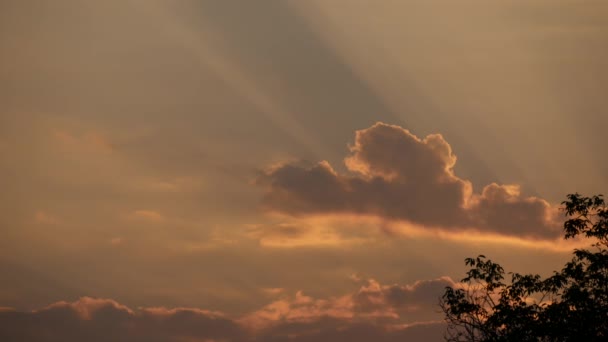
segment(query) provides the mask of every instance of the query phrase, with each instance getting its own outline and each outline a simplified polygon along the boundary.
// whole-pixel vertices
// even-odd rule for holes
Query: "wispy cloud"
[[[141,209],[140,210],[136,210],[131,213],[130,216],[133,219],[143,220],[157,222],[161,221],[164,219],[163,215],[158,212],[153,210]]]

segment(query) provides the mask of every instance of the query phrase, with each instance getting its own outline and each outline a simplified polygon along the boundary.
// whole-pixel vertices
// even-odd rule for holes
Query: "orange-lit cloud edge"
[[[30,312],[21,312],[7,308],[0,309],[0,336],[10,340],[45,341],[49,339],[69,342],[86,340],[95,341],[99,340],[136,341],[295,341],[327,340],[334,338],[348,338],[353,341],[365,341],[371,338],[379,338],[383,341],[399,341],[406,337],[416,340],[434,340],[441,336],[443,325],[434,307],[445,286],[460,286],[447,276],[406,285],[384,285],[373,279],[361,281],[357,290],[340,296],[327,298],[314,298],[299,291],[289,296],[279,289],[273,289],[270,294],[265,288],[259,291],[275,297],[273,301],[257,310],[237,317],[232,317],[221,312],[196,308],[179,307],[175,308],[155,307],[132,308],[111,299],[84,297],[72,302],[60,301]]]
[[[560,212],[558,207],[541,198],[522,195],[519,185],[492,183],[483,187],[481,193],[474,193],[471,181],[458,177],[454,172],[456,158],[449,143],[439,134],[432,134],[424,138],[419,138],[404,128],[379,122],[370,127],[355,132],[355,143],[350,146],[350,154],[344,160],[348,172],[340,174],[326,161],[310,164],[291,162],[274,164],[262,171],[255,184],[265,189],[262,205],[265,212],[276,224],[249,227],[250,236],[259,239],[261,245],[269,247],[344,246],[360,244],[380,239],[378,230],[386,236],[405,238],[429,238],[450,240],[464,243],[477,242],[508,245],[562,252],[587,244],[582,240],[563,240],[560,236]]]
[[[354,215],[313,215],[301,218],[295,218],[279,213],[268,213],[268,216],[282,223],[267,225],[248,225],[246,229],[248,237],[257,239],[261,246],[272,248],[325,247],[336,247],[347,248],[372,243],[380,243],[387,240],[408,239],[437,239],[466,244],[475,244],[479,243],[510,246],[538,250],[543,250],[561,253],[590,245],[589,241],[577,238],[568,240],[562,238],[548,239],[538,239],[513,236],[483,231],[474,227],[464,227],[456,231],[437,226],[426,226],[404,221],[391,221],[376,216]],[[282,234],[281,230],[289,227],[296,227],[302,234]]]

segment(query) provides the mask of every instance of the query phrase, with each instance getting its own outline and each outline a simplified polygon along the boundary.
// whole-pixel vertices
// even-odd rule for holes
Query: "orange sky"
[[[560,240],[563,215],[556,210],[567,193],[608,193],[608,161],[603,157],[608,124],[606,86],[608,79],[608,3],[602,0],[555,0],[492,2],[479,0],[285,1],[26,1],[0,3],[0,174],[4,183],[0,204],[0,336],[46,342],[39,330],[65,341],[144,341],[354,341],[441,340],[441,319],[436,302],[446,285],[455,285],[465,272],[463,258],[483,253],[512,271],[546,273],[559,268],[578,244]],[[57,316],[71,328],[52,327]]]

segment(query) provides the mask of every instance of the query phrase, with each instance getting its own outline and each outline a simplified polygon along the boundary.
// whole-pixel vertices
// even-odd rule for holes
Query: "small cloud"
[[[60,220],[56,217],[46,212],[42,211],[37,211],[34,216],[34,219],[36,223],[40,224],[44,224],[51,225],[60,223]]]
[[[86,143],[90,146],[100,151],[107,152],[111,152],[113,148],[111,144],[108,139],[99,133],[95,132],[89,132],[84,135],[83,140]]]
[[[360,283],[363,279],[360,275],[356,273],[352,273],[348,278],[351,280],[356,283]]]
[[[124,244],[125,240],[123,238],[119,237],[115,237],[110,240],[110,244],[113,246],[118,246]]]
[[[52,304],[38,311],[41,312],[49,312],[64,309],[71,309],[83,320],[92,320],[95,314],[108,308],[129,314],[133,314],[133,311],[128,307],[110,299],[104,299],[88,297],[83,297],[75,302],[67,302],[63,301]]]
[[[53,137],[58,141],[66,145],[74,145],[77,143],[77,139],[69,133],[65,131],[59,130],[54,130],[52,134]]]
[[[113,147],[109,140],[105,136],[98,132],[94,131],[89,131],[79,136],[63,130],[54,130],[52,133],[52,137],[61,144],[66,147],[77,149],[85,149],[108,153],[112,151]]]
[[[285,290],[282,288],[262,288],[261,290],[265,295],[270,296],[277,296],[280,294],[284,293]]]
[[[130,216],[134,219],[146,220],[149,221],[154,221],[158,222],[163,220],[163,216],[159,213],[155,211],[151,210],[137,210],[133,212],[132,212]]]
[[[250,238],[258,240],[262,247],[282,248],[319,247],[349,247],[362,244],[370,240],[365,236],[358,236],[352,233],[346,234],[341,226],[320,220],[311,219],[307,221],[301,220],[296,223],[280,223],[267,225],[251,226],[247,229],[247,234]]]
[[[177,177],[170,179],[152,179],[144,180],[138,184],[138,188],[140,188],[145,191],[157,192],[170,193],[175,193],[190,192],[198,190],[203,186],[202,180],[194,177]]]

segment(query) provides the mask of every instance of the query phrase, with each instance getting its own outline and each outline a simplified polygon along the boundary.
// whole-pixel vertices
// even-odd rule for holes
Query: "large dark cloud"
[[[316,341],[320,342],[351,341],[355,342],[372,341],[440,341],[444,327],[436,310],[437,300],[446,285],[454,284],[448,277],[434,280],[419,282],[412,285],[383,285],[374,280],[369,280],[357,291],[338,297],[315,299],[299,292],[294,296],[285,296],[252,313],[239,317],[230,317],[218,312],[189,308],[146,308],[132,309],[113,300],[84,297],[74,302],[58,302],[36,311],[20,312],[0,307],[0,341],[55,342],[109,341],[116,342],[186,342],[191,341],[220,342],[286,341],[299,342]]]
[[[401,127],[378,123],[371,127],[357,132],[354,145],[350,147],[351,153],[344,161],[349,172],[345,174],[337,173],[328,162],[323,161],[311,166],[284,164],[267,169],[258,179],[258,183],[267,189],[263,202],[266,209],[296,216],[323,214],[349,214],[372,215],[392,220],[401,220],[434,227],[457,229],[471,228],[496,233],[529,237],[556,237],[558,233],[549,203],[539,198],[521,196],[518,186],[491,184],[485,187],[480,194],[473,193],[471,182],[455,176],[454,169],[456,157],[447,141],[439,134],[433,134],[421,139]]]

